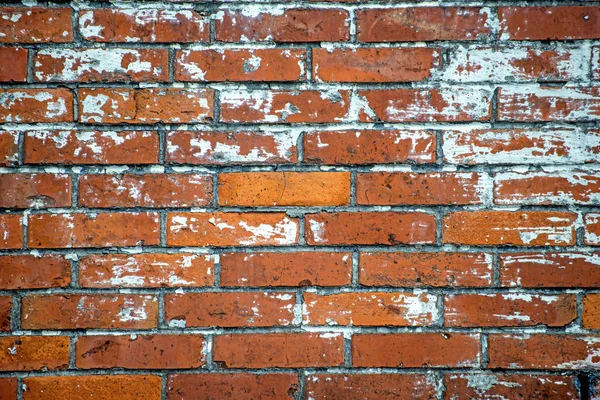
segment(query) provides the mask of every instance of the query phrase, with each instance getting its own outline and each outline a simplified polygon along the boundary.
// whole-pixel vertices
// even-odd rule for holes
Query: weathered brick
[[[17,398],[17,393],[18,381],[16,377],[10,377],[6,378],[0,378],[0,400],[13,400]]]
[[[567,294],[562,295],[503,294],[458,294],[445,296],[444,305],[444,322],[445,326],[466,327],[526,326],[545,325],[555,327],[569,325],[577,316],[576,296]]]
[[[542,129],[533,128],[529,129],[489,129],[447,130],[443,132],[443,146],[444,161],[451,164],[554,164],[595,162],[600,160],[600,131],[592,131],[584,132],[577,128],[560,128]]]
[[[45,43],[52,42],[56,43],[73,42],[73,37],[72,20],[70,8],[17,7],[4,7],[0,9],[0,43]]]
[[[110,88],[85,88],[78,91],[79,122],[86,123],[96,123],[115,124],[120,123],[143,124],[168,123],[187,123],[206,122],[213,119],[213,98],[214,94],[211,89],[190,89],[170,88],[162,89],[152,88],[148,89]]]
[[[167,221],[167,243],[171,246],[261,246],[270,245],[274,246],[289,245],[297,243],[298,237],[298,222],[282,213],[169,213]]]
[[[499,39],[504,40],[561,40],[584,39],[600,39],[600,7],[588,6],[564,6],[540,7],[532,6],[530,7],[498,7],[498,15],[500,26]]]
[[[8,296],[0,296],[0,331],[11,331],[11,321],[12,301],[12,297]],[[1,385],[0,388],[1,390]]]
[[[600,341],[597,336],[546,334],[518,335],[510,335],[490,334],[488,338],[489,368],[527,369],[543,369],[574,370],[600,367],[600,359],[598,355],[600,348]]]
[[[359,116],[361,122],[368,122],[382,121],[389,122],[429,122],[433,121],[446,122],[486,121],[491,119],[491,104],[492,94],[488,89],[476,87],[454,87],[450,88],[414,89],[410,88],[358,90],[358,95],[362,97],[363,101],[362,111]]]
[[[350,284],[352,262],[351,253],[302,252],[284,253],[220,253],[220,265],[221,271],[220,282],[221,286],[274,286],[341,286]]]
[[[28,131],[25,135],[25,148],[24,163],[29,164],[151,164],[158,163],[159,143],[158,133],[150,131]]]
[[[377,8],[358,10],[356,14],[357,34],[357,40],[364,42],[396,42],[419,41],[455,40],[474,40],[486,38],[490,33],[489,18],[489,10],[484,8],[468,7],[408,7],[384,9]]]
[[[483,373],[479,372],[470,374],[449,374],[444,376],[445,395],[447,399],[472,398],[486,399],[503,398],[534,399],[574,399],[579,397],[573,377],[552,375],[528,375]]]
[[[575,226],[576,214],[564,212],[540,211],[523,212],[515,211],[472,211],[448,213],[442,220],[443,229],[442,242],[469,245],[506,245],[529,246],[542,246],[547,245],[562,246],[573,245],[575,241]]]
[[[70,90],[61,88],[54,89],[49,88],[47,89],[0,89],[0,123],[38,123],[71,122],[74,120],[73,108],[73,95]]]
[[[429,77],[435,69],[441,66],[441,49],[423,48],[378,48],[334,49],[314,48],[313,53],[313,77],[318,82],[403,82],[422,81]]]
[[[592,78],[596,80],[600,80],[600,46],[597,46],[592,48],[592,63],[591,67],[592,69]]]
[[[420,244],[433,243],[435,239],[435,219],[433,215],[415,212],[342,212],[336,213],[307,214],[305,230],[307,243],[311,245],[343,245],[366,244],[391,245],[406,244]]]
[[[279,42],[328,42],[347,41],[349,37],[349,15],[347,11],[339,9],[320,9],[286,8],[275,7],[263,10],[253,10],[252,6],[246,6],[241,11],[227,10],[218,12],[215,27],[217,40],[228,42],[270,41]]]
[[[401,398],[435,398],[435,384],[427,375],[401,374],[376,374],[372,373],[366,374],[320,374],[312,374],[307,377],[306,388],[307,397],[314,400],[337,399],[355,400],[370,399],[389,400]]]
[[[415,163],[433,163],[436,159],[436,138],[434,133],[430,131],[378,130],[361,130],[359,131],[325,131],[307,132],[304,136],[304,162],[310,164],[381,164],[410,162]]]
[[[27,296],[22,299],[21,312],[21,328],[34,330],[51,329],[61,330],[68,329],[149,329],[157,327],[158,321],[158,299],[152,295],[88,295],[70,294],[68,295],[35,295]]]
[[[18,132],[10,131],[0,131],[0,166],[8,166],[15,165],[18,161],[18,144],[19,136]]]
[[[80,259],[79,266],[79,283],[82,287],[105,288],[118,287],[147,288],[170,287],[199,287],[212,285],[214,280],[213,274],[214,266],[213,256],[204,254],[184,253],[177,254],[134,254],[130,255],[116,254],[105,255],[97,254],[86,256]]]
[[[265,374],[255,374],[238,373],[234,374],[179,374],[169,375],[167,383],[167,400],[182,400],[194,398],[211,398],[216,395],[222,398],[240,399],[245,398],[272,400],[290,398],[299,390],[298,377],[294,374],[271,373]]]
[[[492,267],[492,258],[491,254],[475,253],[394,253],[360,253],[359,284],[367,286],[392,286],[401,287],[428,286],[485,287],[491,285]]]
[[[5,290],[32,289],[56,287],[66,287],[71,281],[71,267],[69,262],[65,257],[54,255],[46,255],[38,257],[31,255],[2,255],[0,259],[0,289]]]
[[[5,249],[18,249],[23,247],[23,233],[22,220],[23,216],[19,214],[0,214],[0,231],[2,231],[2,235],[0,237],[0,248]]]
[[[293,163],[297,161],[297,153],[296,144],[297,134],[291,131],[271,133],[267,132],[197,132],[175,131],[167,134],[167,147],[165,157],[167,162],[183,164],[231,165],[238,164],[272,164]]]
[[[2,188],[3,194],[0,198],[0,208],[37,208],[60,207],[69,207],[71,204],[71,180],[68,175],[60,174],[19,174],[0,174],[0,188]]]
[[[565,253],[547,252],[545,253],[514,253],[500,254],[500,282],[501,286],[516,287],[588,287],[595,288],[600,287],[600,253]]]
[[[23,395],[23,400],[44,400],[66,398],[71,400],[100,399],[109,399],[118,394],[118,398],[122,400],[134,400],[138,399],[157,400],[161,399],[161,377],[154,375],[83,375],[81,376],[48,376],[28,377],[23,380],[25,389]]]
[[[102,175],[82,175],[79,180],[79,205],[86,207],[106,207],[110,208],[123,207],[195,207],[212,205],[212,177],[208,175],[190,174],[147,174],[143,175],[125,174],[120,176]]]
[[[76,346],[76,364],[78,368],[85,369],[110,368],[139,369],[178,369],[199,368],[205,364],[205,349],[206,343],[201,335],[182,334],[180,335],[122,335],[100,336],[82,336],[77,339]]]
[[[588,329],[600,329],[600,294],[586,294],[583,300],[583,326]]]
[[[256,49],[248,50],[244,49],[226,50],[179,50],[176,55],[175,62],[175,79],[179,81],[254,81],[269,82],[306,80],[306,50],[290,48],[291,49]]]
[[[494,202],[501,205],[510,204],[552,205],[557,204],[576,204],[591,205],[600,203],[600,174],[592,172],[578,171],[567,171],[552,173],[539,172],[517,173],[499,173],[494,175]]]
[[[256,293],[230,292],[232,293],[203,293],[169,294],[165,295],[165,318],[166,322],[175,326],[194,327],[263,327],[291,325],[294,318],[295,295],[287,293],[264,292]]]
[[[29,371],[67,369],[69,361],[69,337],[65,336],[4,336],[0,338],[0,347],[7,350],[0,352],[0,371]]]
[[[341,172],[245,172],[219,174],[218,178],[219,186],[219,206],[241,206],[245,207],[268,206],[336,206],[349,204],[350,198],[350,172]]]
[[[340,325],[363,326],[424,326],[431,325],[437,317],[436,296],[427,294],[395,293],[357,292],[334,294],[320,294],[307,291],[304,296],[303,324],[310,325]]]
[[[45,49],[37,52],[34,58],[34,75],[37,82],[91,82],[95,81],[112,82],[120,82],[167,81],[169,72],[168,59],[168,51],[164,49],[138,49],[132,48],[128,49],[114,48],[106,49],[94,48],[66,49]]]
[[[28,50],[23,48],[3,47],[0,50],[0,59],[4,61],[0,65],[0,82],[25,82],[27,77],[27,66]],[[0,42],[2,38],[0,34]],[[0,16],[2,13],[0,10]]]
[[[485,193],[485,175],[474,173],[428,173],[390,172],[379,172],[377,173],[358,173],[356,179],[356,203],[363,205],[401,205],[408,204],[431,205],[457,205],[482,204]]]
[[[99,8],[91,10],[79,11],[79,31],[84,39],[99,42],[147,42],[158,43],[181,42],[209,42],[209,19],[195,11],[189,10],[143,9],[131,9]]]
[[[400,367],[404,368],[441,367],[471,367],[479,365],[480,353],[480,339],[479,335],[455,333],[403,333],[399,334],[363,334],[353,335],[352,360],[355,367]]]
[[[600,214],[594,213],[585,214],[584,221],[584,240],[585,244],[592,246],[600,246]]]
[[[28,246],[34,248],[64,248],[125,246],[148,245],[159,245],[159,217],[158,213],[141,212],[137,213],[123,213],[103,213],[90,215],[81,213],[63,214],[37,214],[29,216],[28,227]]]
[[[334,89],[327,91],[314,90],[288,91],[255,90],[249,91],[229,90],[220,92],[220,102],[221,106],[220,117],[220,122],[262,123],[327,123],[340,122],[349,118],[350,104],[350,91],[343,89]]]
[[[562,87],[544,86],[540,87],[518,86],[502,87],[498,89],[498,120],[503,121],[520,121],[527,122],[550,121],[588,121],[600,119],[600,87],[582,87],[566,86]]]
[[[341,333],[281,333],[259,334],[235,334],[219,335],[214,337],[213,352],[213,357],[215,364],[230,368],[264,368],[275,367],[288,368],[342,366],[344,359],[344,339]]]

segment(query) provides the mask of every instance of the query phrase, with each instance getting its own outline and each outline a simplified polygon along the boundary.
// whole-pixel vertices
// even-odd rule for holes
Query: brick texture
[[[262,399],[266,400],[529,399],[600,400],[600,3],[591,0],[547,1],[383,1],[351,0],[221,1],[199,0],[34,2],[16,0],[0,4],[0,400],[114,400]]]

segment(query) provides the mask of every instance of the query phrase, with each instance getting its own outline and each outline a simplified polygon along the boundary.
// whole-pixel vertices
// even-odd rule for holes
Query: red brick
[[[509,335],[490,334],[488,338],[489,368],[530,369],[557,369],[574,370],[599,368],[600,360],[598,356],[600,349],[600,339],[596,336],[568,335],[553,334]]]
[[[500,262],[500,282],[501,286],[520,287],[600,287],[600,253],[564,253],[548,252],[546,253],[517,253],[501,254],[499,258]]]
[[[176,369],[199,368],[205,364],[205,344],[203,336],[189,335],[140,335],[98,336],[82,336],[77,339],[76,346],[76,366],[82,369],[113,368],[136,369]]]
[[[10,296],[0,296],[0,331],[11,331],[11,321],[12,299]],[[1,396],[0,399],[1,400]]]
[[[86,207],[106,207],[110,208],[121,207],[189,207],[206,206],[212,204],[212,177],[207,175],[189,174],[147,174],[141,175],[125,174],[120,176],[110,175],[82,175],[79,181],[79,205]]]
[[[359,277],[361,285],[372,286],[421,287],[426,286],[441,287],[445,286],[458,287],[485,287],[491,285],[492,265],[492,258],[490,254],[474,253],[391,253],[361,253]]]
[[[167,81],[169,73],[168,54],[167,49],[138,49],[132,48],[128,49],[112,48],[108,49],[92,48],[79,48],[75,49],[44,49],[36,53],[34,60],[34,75],[37,82],[91,82],[95,81],[112,82],[120,82]]]
[[[352,351],[353,367],[392,367],[396,368],[466,367],[479,366],[480,350],[479,335],[475,335],[455,333],[403,333],[401,334],[359,334],[353,336]]]
[[[69,175],[63,174],[20,174],[0,174],[0,187],[2,187],[3,195],[0,199],[0,207],[5,208],[37,208],[60,207],[71,207],[71,179]]]
[[[19,133],[12,131],[2,131],[0,134],[0,166],[7,166],[16,165],[18,158],[18,145]]]
[[[36,289],[56,287],[66,287],[71,281],[71,270],[69,261],[65,257],[54,255],[46,255],[38,257],[31,255],[2,255],[0,259],[0,289],[7,290],[30,289]]]
[[[264,253],[221,253],[220,258],[220,265],[221,271],[220,282],[221,286],[271,286],[275,287],[282,286],[343,286],[351,283],[352,258],[350,253],[301,252],[285,253]]]
[[[396,42],[419,41],[456,40],[474,40],[486,38],[490,33],[488,15],[489,11],[483,8],[467,7],[409,7],[403,8],[382,9],[378,8],[358,10],[356,14],[357,34],[357,40],[364,42]]]
[[[582,171],[567,171],[554,173],[539,172],[519,173],[499,173],[494,175],[494,196],[496,204],[515,204],[522,205],[526,204],[539,205],[570,204],[598,204],[599,200],[598,195],[600,191],[600,174]]]
[[[455,212],[446,215],[443,220],[443,243],[449,243],[471,245],[506,245],[529,246],[545,246],[549,245],[564,246],[575,244],[575,225],[576,215],[572,213],[544,211],[475,211],[473,212]]]
[[[78,99],[80,113],[78,122],[89,123],[96,123],[115,124],[119,123],[142,124],[169,123],[187,123],[206,122],[213,119],[213,98],[214,94],[211,89],[194,89],[172,88],[161,89],[155,88],[146,89],[110,88],[79,88]]]
[[[406,82],[421,81],[430,77],[432,71],[440,67],[441,63],[441,49],[423,48],[378,48],[334,49],[314,48],[313,53],[313,77],[318,82]]]
[[[23,247],[23,238],[22,215],[18,214],[0,214],[0,231],[2,231],[2,235],[0,237],[0,248],[5,249],[18,249]]]
[[[271,333],[269,334],[251,334],[221,335],[214,337],[213,352],[214,362],[218,365],[230,368],[265,368],[274,367],[289,368],[341,366],[344,361],[344,337],[338,333]]]
[[[600,294],[586,294],[583,300],[583,326],[588,329],[600,329]]]
[[[5,60],[0,66],[0,82],[25,82],[27,77],[27,66],[28,50],[22,48],[2,47],[0,50],[0,59]],[[0,34],[0,42],[2,38]],[[2,14],[1,10],[0,14]]]
[[[134,9],[99,8],[91,10],[79,11],[79,29],[83,39],[99,42],[147,42],[158,43],[181,42],[209,42],[209,19],[195,11],[187,10],[142,9],[138,10]]]
[[[42,400],[57,399],[84,400],[92,398],[97,399],[111,399],[118,393],[119,400],[135,400],[139,399],[156,400],[161,399],[161,377],[150,375],[89,375],[87,376],[48,376],[28,377],[24,379],[24,385],[26,389],[23,394],[23,400]]]
[[[556,87],[545,86],[537,87],[516,86],[514,87],[502,87],[498,89],[498,120],[505,121],[537,122],[542,121],[583,121],[600,119],[600,87],[576,87],[572,86]]]
[[[50,330],[79,329],[147,329],[156,328],[158,323],[158,299],[152,295],[86,295],[70,294],[68,295],[35,295],[27,296],[22,299],[21,312],[21,328],[26,329],[37,330],[46,329]]]
[[[0,43],[42,43],[53,42],[57,43],[73,41],[73,34],[71,13],[71,9],[67,8],[18,7],[2,7],[0,11]]]
[[[17,398],[17,390],[18,382],[17,378],[0,378],[0,400],[13,400]]]
[[[341,212],[335,213],[307,214],[305,230],[307,243],[311,245],[346,245],[367,244],[382,245],[415,244],[435,243],[435,219],[433,215],[423,213],[383,212]]]
[[[274,246],[289,245],[297,243],[298,237],[298,224],[296,219],[289,218],[283,213],[170,213],[167,222],[167,241],[170,246],[262,246],[269,245]]]
[[[181,374],[169,375],[167,383],[167,400],[204,399],[218,398],[223,399],[257,399],[268,400],[291,399],[299,388],[297,375],[291,374],[270,373],[266,374],[249,374],[241,373],[231,374]]]
[[[340,122],[347,119],[350,108],[350,91],[334,89],[326,92],[318,90],[288,91],[255,90],[249,91],[234,90],[221,92],[220,97],[221,109],[220,122],[263,123],[325,123]]]
[[[4,336],[0,338],[0,348],[4,349],[0,354],[0,371],[25,371],[46,370],[67,369],[69,361],[69,337],[65,336]]]
[[[417,163],[433,163],[436,159],[436,138],[434,133],[429,131],[374,130],[361,130],[359,131],[327,131],[307,132],[304,136],[304,162],[310,164],[379,164],[412,162]]]
[[[350,172],[243,172],[241,173],[226,173],[218,175],[219,189],[219,206],[240,206],[245,207],[268,206],[338,206],[350,204]]]
[[[116,254],[105,255],[101,254],[90,255],[82,258],[79,263],[79,283],[82,287],[103,288],[119,287],[146,288],[173,287],[199,287],[212,285],[214,280],[213,275],[214,264],[213,256],[204,254],[180,253],[176,254],[134,254],[130,255]]]
[[[297,161],[296,136],[291,132],[219,132],[215,131],[205,132],[196,132],[174,131],[167,134],[167,147],[165,157],[167,162],[185,164],[229,165],[240,164],[272,164],[293,163]]]
[[[340,325],[363,326],[427,326],[432,324],[437,317],[436,296],[424,294],[415,295],[410,293],[402,293],[358,292],[323,295],[307,291],[304,296],[303,324],[310,325]]]
[[[600,7],[584,6],[569,6],[535,7],[498,7],[498,15],[500,26],[499,36],[501,40],[561,40],[584,39],[600,39]]]
[[[565,326],[572,322],[577,316],[576,296],[572,295],[539,295],[511,293],[507,294],[466,294],[446,295],[444,303],[444,322],[446,326],[466,327],[529,326],[544,325],[552,327]]]
[[[554,164],[593,162],[600,159],[600,132],[589,131],[585,133],[578,129],[568,128],[538,129],[530,128],[528,129],[476,129],[459,131],[449,130],[443,132],[443,145],[444,161],[453,164]]]
[[[159,215],[155,213],[141,212],[139,213],[103,213],[90,215],[81,213],[65,214],[38,214],[29,216],[28,228],[28,246],[34,248],[60,248],[101,247],[122,246],[153,245],[159,244]]]
[[[59,88],[55,89],[49,89],[0,89],[0,123],[41,123],[64,122],[72,122],[74,119],[73,108],[73,93],[68,89]]]
[[[226,50],[177,50],[175,61],[175,79],[179,81],[258,81],[267,82],[305,80],[306,51],[302,49],[256,49],[248,50],[244,49]]]
[[[230,293],[203,293],[169,294],[165,295],[165,319],[167,323],[192,327],[263,327],[291,325],[294,318],[295,295],[287,293],[262,292],[258,293],[242,292],[232,292]]]
[[[373,205],[402,205],[407,204],[430,205],[457,205],[482,204],[485,192],[484,181],[485,177],[476,173],[438,173],[381,172],[377,173],[358,173],[356,179],[356,204]]]
[[[436,392],[434,383],[427,375],[401,374],[384,373],[380,374],[319,374],[307,376],[306,390],[307,398],[316,400],[337,399],[353,400],[376,399],[382,400],[403,399],[431,399],[435,398]]]
[[[24,163],[29,164],[152,164],[158,162],[159,144],[158,133],[150,131],[28,131],[25,137],[25,150]]]
[[[584,229],[584,240],[585,244],[592,246],[600,246],[600,214],[594,213],[585,214],[584,221],[585,226]]]
[[[234,42],[263,41],[286,42],[328,42],[347,41],[349,37],[349,16],[347,11],[339,9],[310,9],[288,8],[284,9],[274,8],[273,11],[250,12],[230,10],[220,11],[216,21],[216,37],[217,41]]]
[[[546,375],[493,374],[477,372],[473,374],[452,374],[444,376],[445,395],[447,399],[471,398],[490,399],[514,398],[523,399],[577,399],[579,395],[573,377],[568,376]]]
[[[365,104],[359,117],[361,122],[373,122],[377,121],[394,122],[453,122],[486,121],[491,119],[491,105],[492,93],[486,89],[475,87],[451,87],[453,88],[411,89],[413,88],[359,90],[358,95],[362,97]]]

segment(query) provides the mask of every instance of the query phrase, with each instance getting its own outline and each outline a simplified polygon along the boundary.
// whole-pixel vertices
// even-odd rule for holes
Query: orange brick
[[[69,42],[73,42],[72,16],[70,8],[17,7],[16,7],[4,7],[0,9],[0,21],[7,21],[0,24],[0,43],[45,43],[52,42],[56,43]]]
[[[66,122],[73,122],[74,118],[73,109],[73,93],[68,89],[59,88],[55,89],[0,89],[0,123],[43,123]]]
[[[588,329],[600,329],[600,294],[586,294],[583,300],[583,326]]]
[[[67,369],[69,361],[69,337],[65,336],[4,336],[0,338],[0,347],[7,350],[0,353],[0,371],[27,371]]]
[[[0,134],[0,166],[8,166],[15,165],[18,160],[18,145],[19,133],[12,131],[2,131]]]
[[[12,297],[8,296],[0,296],[0,331],[11,331],[11,321],[12,301]]]
[[[0,59],[4,60],[8,60],[8,62],[3,62],[0,66],[0,82],[25,82],[27,77],[27,65],[28,49],[9,47],[2,47],[0,50]],[[0,35],[0,43],[2,40],[2,35]],[[0,10],[0,19],[2,14]],[[0,26],[0,31],[3,29]]]
[[[71,207],[71,179],[69,175],[63,174],[0,174],[0,186],[4,194],[0,198],[0,207],[5,208],[37,208],[60,207]]]
[[[46,255],[38,257],[31,255],[4,255],[0,257],[0,289],[7,290],[30,289],[58,287],[66,287],[71,281],[71,267],[69,261],[62,256],[52,255]]]
[[[594,213],[589,213],[584,215],[584,240],[585,244],[592,246],[600,246],[600,214]]]

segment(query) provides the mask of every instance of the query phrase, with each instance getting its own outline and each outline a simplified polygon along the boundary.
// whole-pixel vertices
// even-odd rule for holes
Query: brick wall
[[[600,399],[600,232],[600,7],[591,1],[570,2],[468,1],[441,4],[344,0],[266,4],[172,1],[139,3],[75,2],[64,4],[6,4],[0,12],[0,399],[427,399]]]

